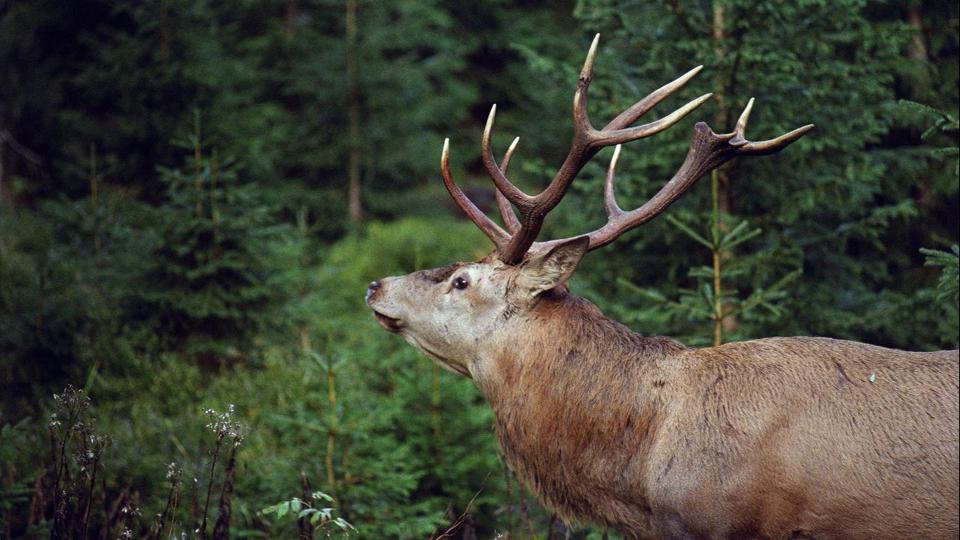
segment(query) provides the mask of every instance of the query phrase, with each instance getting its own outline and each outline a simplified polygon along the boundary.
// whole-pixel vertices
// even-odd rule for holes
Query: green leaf
[[[754,238],[763,232],[760,228],[749,230],[745,230],[748,225],[747,221],[742,221],[735,229],[721,239],[719,249],[723,251],[731,250],[735,247]]]
[[[710,242],[697,233],[691,228],[675,217],[671,215],[667,215],[666,218],[669,222],[686,234],[691,238],[709,249],[713,249],[714,244]]]
[[[325,500],[329,502],[333,502],[334,501],[333,497],[323,492],[319,491],[314,491],[311,495],[313,499],[321,499]]]

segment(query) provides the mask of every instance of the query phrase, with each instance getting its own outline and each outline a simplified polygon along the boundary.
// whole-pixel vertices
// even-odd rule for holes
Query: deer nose
[[[379,281],[372,281],[368,286],[365,299],[369,300],[383,285]]]

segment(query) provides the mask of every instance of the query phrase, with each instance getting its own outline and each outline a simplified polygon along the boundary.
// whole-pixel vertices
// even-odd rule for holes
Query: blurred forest
[[[569,146],[571,101],[579,68],[594,32],[602,33],[590,103],[593,118],[609,118],[642,96],[701,63],[706,68],[690,85],[647,117],[654,118],[707,91],[715,97],[668,132],[624,147],[617,176],[621,205],[634,208],[654,193],[682,162],[694,121],[728,131],[750,97],[757,97],[749,134],[761,140],[811,122],[818,128],[777,156],[732,162],[691,190],[668,214],[584,260],[571,288],[640,333],[670,335],[691,346],[776,335],[822,335],[914,350],[958,347],[958,5],[951,1],[581,0],[574,2],[393,0],[153,0],[0,0],[0,538],[113,537],[605,538],[604,531],[581,524],[567,530],[520,487],[498,458],[489,409],[470,381],[447,373],[375,323],[362,300],[371,279],[482,256],[491,245],[449,202],[437,173],[443,137],[451,137],[454,174],[482,207],[493,208],[493,194],[479,158],[480,133],[490,104],[498,103],[497,151],[521,137],[510,177],[530,192],[545,185]],[[602,180],[610,149],[587,167],[544,229],[544,236],[577,234],[603,223]]]

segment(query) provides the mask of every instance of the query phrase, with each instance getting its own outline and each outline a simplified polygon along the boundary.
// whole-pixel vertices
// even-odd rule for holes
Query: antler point
[[[735,129],[735,133],[743,137],[755,102],[755,98],[751,97],[744,108],[737,122]]]
[[[598,32],[592,42],[580,74],[580,79],[588,79],[591,77],[600,35]]]
[[[486,141],[488,140],[492,131],[492,127],[495,119],[497,105],[493,104],[489,112],[483,135],[483,139]]]

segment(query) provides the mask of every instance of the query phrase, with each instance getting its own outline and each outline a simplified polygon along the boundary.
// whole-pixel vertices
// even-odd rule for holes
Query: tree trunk
[[[347,0],[346,5],[346,72],[348,84],[348,96],[349,147],[348,168],[348,216],[351,223],[357,223],[363,219],[363,213],[361,194],[361,166],[360,143],[360,100],[357,76],[356,56],[357,36],[357,0]]]
[[[299,15],[299,9],[296,0],[288,0],[286,4],[284,20],[284,27],[287,37],[293,37],[296,33],[296,26]]]
[[[722,0],[714,0],[712,7],[713,14],[712,25],[712,33],[718,68],[715,80],[714,95],[717,105],[717,113],[714,119],[714,128],[720,132],[727,132],[729,120],[728,108],[726,100],[728,88],[733,75],[727,72],[723,60],[726,54],[725,11]],[[733,211],[731,178],[726,167],[722,166],[714,170],[712,195],[714,209],[722,215],[730,215]],[[715,291],[717,302],[721,302],[720,297],[722,280],[720,275],[721,265],[732,258],[732,252],[725,251],[714,255]],[[733,332],[737,327],[737,320],[735,316],[725,314],[714,332],[714,344],[719,345],[722,340],[722,332]],[[729,226],[721,217],[716,225],[724,233],[729,232]],[[728,311],[728,307],[720,305],[721,313]]]
[[[9,197],[5,192],[7,184],[4,165],[6,143],[0,138],[0,212],[2,212],[8,204]]]
[[[907,13],[908,22],[915,30],[912,40],[908,49],[908,56],[911,60],[920,61],[926,61],[928,57],[928,53],[925,41],[925,37],[922,20],[922,14],[919,1],[908,2]]]

